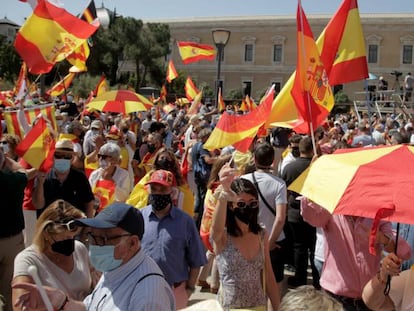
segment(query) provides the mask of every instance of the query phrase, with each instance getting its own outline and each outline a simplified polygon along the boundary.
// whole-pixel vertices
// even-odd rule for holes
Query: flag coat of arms
[[[295,131],[301,133],[309,133],[322,123],[332,109],[334,104],[334,99],[332,90],[329,84],[327,73],[321,59],[309,24],[301,6],[298,4],[297,19],[297,29],[298,27],[297,40],[298,51],[297,58],[297,67],[294,84],[291,92],[300,115],[300,125],[294,127]]]
[[[38,169],[39,171],[46,172],[50,170],[53,167],[54,159],[53,159],[55,147],[55,141],[53,137],[45,119],[41,116],[29,132],[21,142],[17,145],[16,149],[16,153],[21,157],[34,168]]]
[[[20,29],[16,37],[15,43],[15,47],[18,53],[26,63],[30,72],[34,74],[46,73],[50,71],[55,63],[63,60],[78,47],[96,31],[98,27],[90,24],[72,15],[62,8],[58,7],[47,1],[40,1],[31,15]]]
[[[216,51],[214,47],[210,45],[204,44],[200,44],[193,42],[189,42],[177,41],[179,52],[182,60],[184,64],[187,64],[203,60],[213,61],[216,56]]]

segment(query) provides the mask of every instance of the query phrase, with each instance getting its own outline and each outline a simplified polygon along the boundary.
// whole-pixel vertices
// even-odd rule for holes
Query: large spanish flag
[[[271,109],[274,95],[274,85],[267,93],[266,98],[262,104],[258,106],[255,110],[243,115],[235,115],[224,112],[221,116],[219,121],[208,139],[204,145],[205,149],[212,150],[224,147],[230,145],[234,145],[240,152],[246,152],[257,133],[259,129],[265,122]]]
[[[311,28],[300,4],[298,4],[297,15],[297,66],[294,84],[291,92],[295,102],[296,107],[299,113],[299,123],[295,125],[294,130],[299,133],[310,133],[314,131],[318,125],[322,124],[325,119],[334,106],[334,99],[332,90],[329,84],[328,77],[315,42]]]
[[[180,55],[184,64],[187,64],[198,61],[203,60],[213,61],[216,55],[216,51],[214,47],[210,45],[204,44],[200,44],[193,42],[189,42],[177,41],[177,43]]]
[[[53,159],[55,147],[55,141],[47,124],[46,120],[41,116],[23,140],[17,145],[16,149],[16,153],[21,157],[34,168],[38,169],[39,171],[46,172],[53,167]]]
[[[167,83],[171,83],[171,81],[178,77],[178,75],[175,67],[172,61],[173,60],[170,60],[167,68],[166,79],[169,82]]]
[[[186,93],[186,96],[189,101],[192,101],[200,92],[200,91],[195,85],[190,76],[188,76],[186,80],[184,88]]]
[[[95,199],[97,199],[99,203],[99,207],[97,211],[98,212],[102,211],[102,210],[110,204],[114,202],[115,196],[115,190],[116,186],[113,180],[98,180],[92,190],[95,196]]]
[[[62,94],[67,91],[73,80],[76,74],[74,73],[70,73],[67,75],[46,92],[47,95],[56,97]]]
[[[54,131],[57,131],[57,124],[55,116],[55,109],[54,105],[46,105],[42,106],[36,106],[33,108],[24,108],[24,114],[27,124],[31,125],[39,114],[42,114],[43,117],[47,119],[51,126]],[[13,134],[19,136],[22,140],[26,133],[25,133],[22,126],[19,121],[18,114],[19,112],[15,110],[11,111],[12,110],[8,110],[3,112],[4,120],[6,121],[7,131],[9,134]]]
[[[317,40],[317,45],[331,85],[339,84],[367,78],[368,74],[364,42],[358,7],[357,0],[344,0],[339,8]],[[265,126],[266,128],[278,126],[285,127],[291,127],[298,121],[299,117],[291,92],[295,77],[294,72],[281,90],[273,103],[273,107]],[[349,72],[348,68],[352,68],[352,73]]]
[[[31,73],[35,74],[46,73],[50,71],[55,63],[64,59],[78,47],[97,30],[97,27],[86,22],[72,15],[65,10],[54,5],[47,1],[40,1],[31,15],[20,29],[16,37],[15,46],[18,53],[26,63]]]

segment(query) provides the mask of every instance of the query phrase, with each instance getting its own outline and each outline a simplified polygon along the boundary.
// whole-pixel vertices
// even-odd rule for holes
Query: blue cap
[[[103,211],[93,218],[89,218],[79,219],[76,221],[82,226],[84,226],[101,229],[107,229],[119,227],[132,234],[138,236],[141,241],[144,231],[144,220],[142,215],[140,211],[134,207],[125,203],[113,203],[105,208]]]

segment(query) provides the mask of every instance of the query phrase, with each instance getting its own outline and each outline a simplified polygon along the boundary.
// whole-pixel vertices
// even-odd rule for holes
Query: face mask
[[[40,99],[39,101],[39,98],[32,98],[32,102],[35,103],[39,103]]]
[[[154,144],[147,144],[148,152],[150,153],[154,153],[156,149]]]
[[[9,150],[9,144],[7,143],[2,145],[3,149],[3,151],[5,154],[9,152],[10,148]]]
[[[167,137],[167,133],[165,132],[164,132],[160,135],[162,135],[162,138],[166,138]]]
[[[70,256],[74,251],[75,244],[75,240],[73,239],[65,239],[67,240],[58,241],[53,243],[51,246],[52,251],[57,253],[62,254],[66,256]]]
[[[171,171],[174,167],[174,162],[167,159],[162,159],[157,162],[157,165],[159,168],[160,169]]]
[[[123,130],[122,128],[122,132],[125,134],[128,133],[128,128],[124,128]]]
[[[59,173],[63,173],[69,171],[70,167],[70,160],[66,159],[55,159],[54,162],[54,169]]]
[[[63,120],[58,120],[57,123],[57,124],[60,128],[63,124]]]
[[[300,154],[299,147],[292,147],[292,150],[291,151],[292,155],[296,158],[300,156]]]
[[[249,224],[255,215],[257,215],[258,209],[259,208],[254,208],[247,207],[243,208],[236,208],[232,211],[234,211],[235,218],[236,217],[241,221],[246,224]]]
[[[106,160],[100,159],[98,161],[99,163],[99,167],[103,169],[107,168],[109,165],[109,164]]]
[[[170,204],[172,203],[171,196],[170,194],[150,194],[149,198],[149,202],[152,206],[152,208],[156,211],[160,211],[164,209]]]
[[[99,134],[99,130],[97,129],[92,129],[91,131],[93,136],[95,136]]]
[[[106,245],[102,246],[94,245],[89,245],[89,254],[91,262],[95,269],[99,271],[106,272],[113,270],[117,268],[122,264],[122,259],[114,259],[114,253],[115,245]]]
[[[107,141],[109,143],[118,144],[118,140],[113,140],[111,139]]]

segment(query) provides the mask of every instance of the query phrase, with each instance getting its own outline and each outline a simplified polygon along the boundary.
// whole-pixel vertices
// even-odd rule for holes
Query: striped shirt
[[[129,310],[152,311],[158,311],[175,310],[175,302],[173,293],[171,288],[162,276],[162,273],[157,264],[140,250],[136,255],[127,262],[116,269],[104,273],[93,291],[84,301],[87,310],[112,311],[120,310],[125,311]],[[161,274],[159,275],[151,275],[144,277],[149,274]]]

